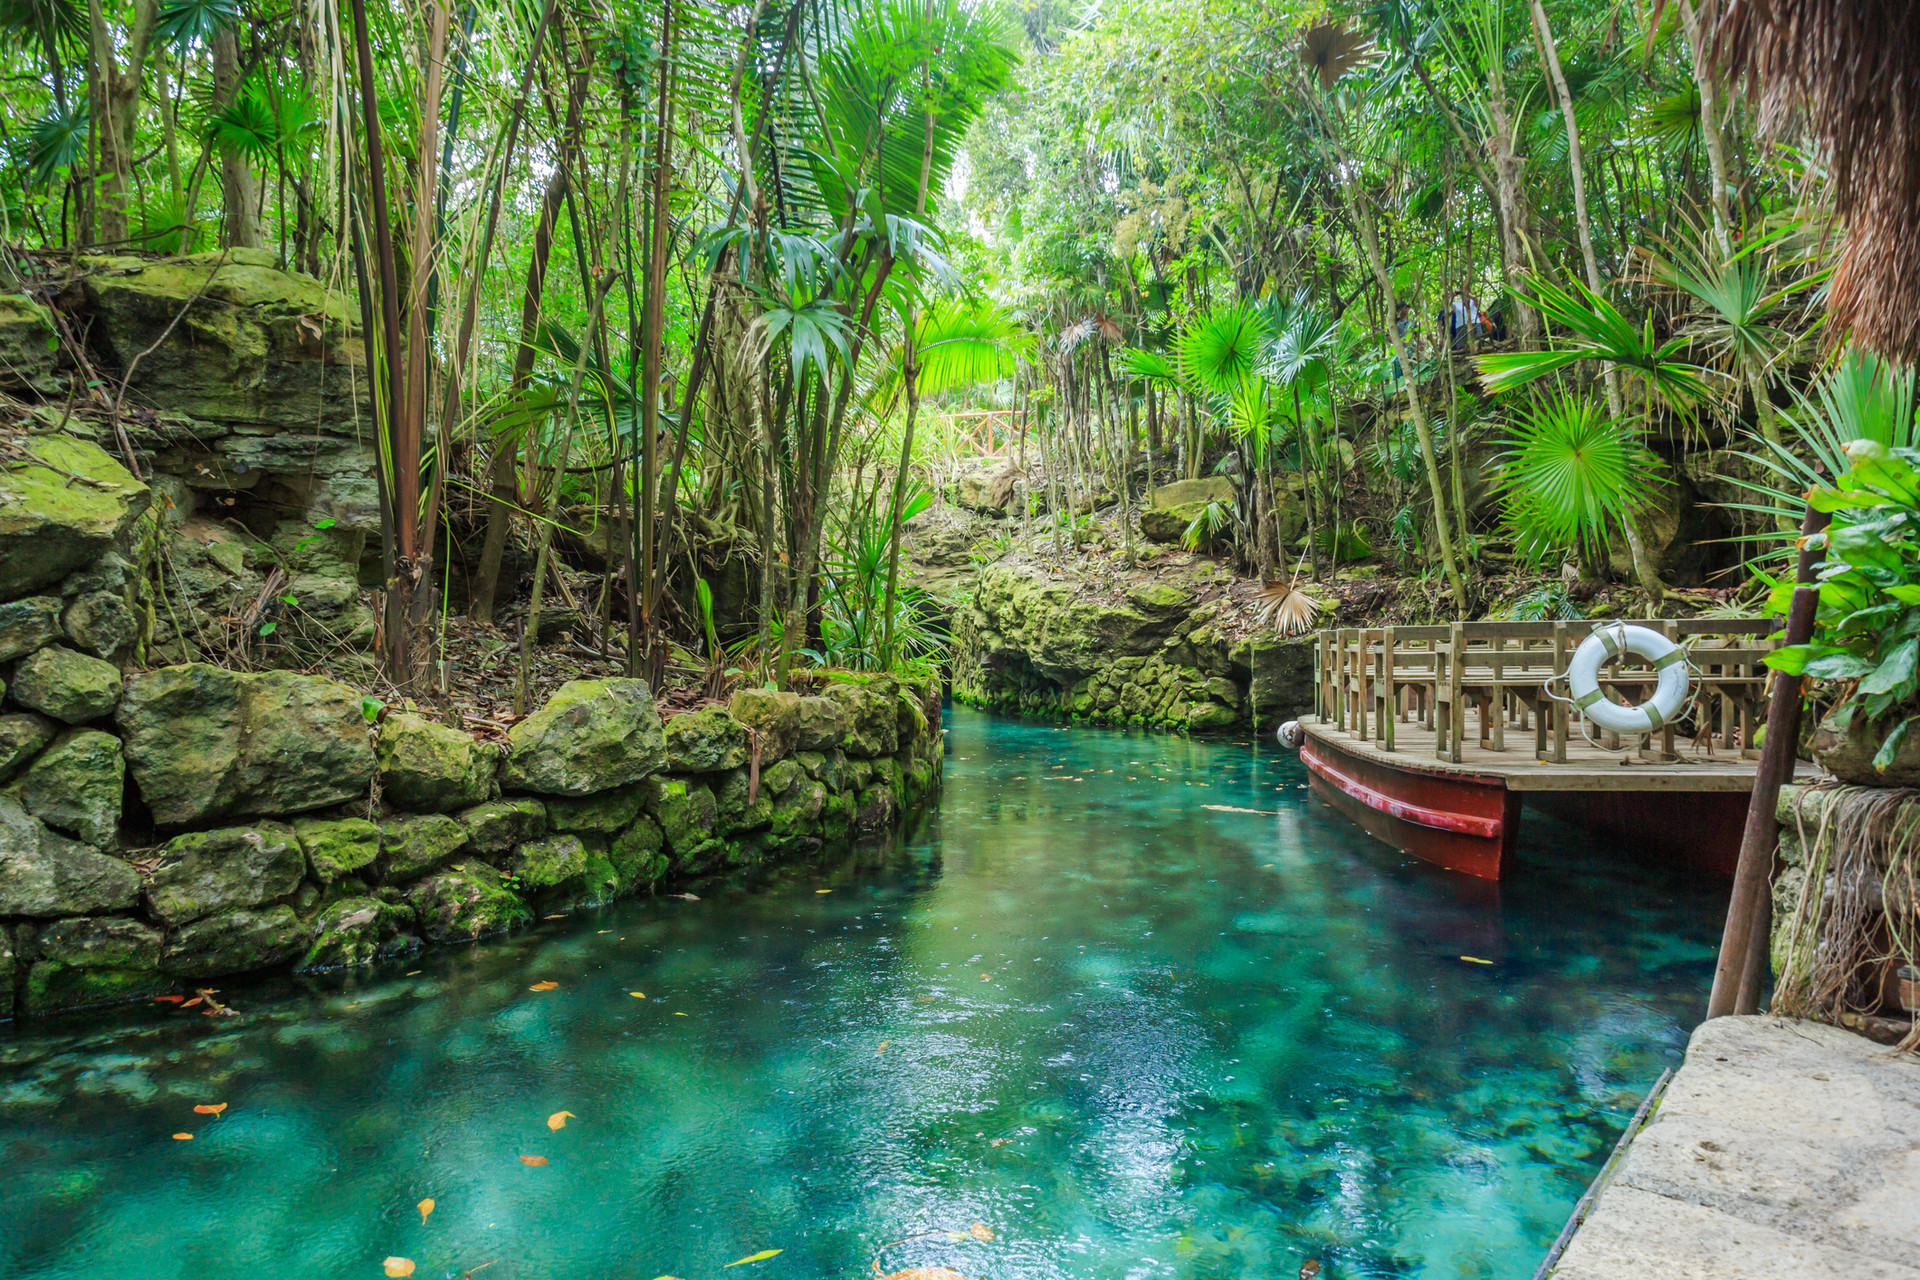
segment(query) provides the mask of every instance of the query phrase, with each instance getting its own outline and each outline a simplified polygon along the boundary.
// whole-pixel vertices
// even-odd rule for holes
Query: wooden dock
[[[1778,625],[1767,619],[1638,620],[1685,647],[1693,670],[1691,703],[1674,723],[1632,739],[1592,730],[1565,700],[1564,676],[1575,648],[1593,629],[1611,622],[1495,622],[1322,631],[1317,642],[1315,715],[1302,719],[1302,755],[1317,791],[1375,836],[1417,857],[1467,874],[1498,880],[1512,870],[1522,806],[1528,804],[1643,849],[1666,853],[1702,870],[1731,875],[1758,759],[1755,729],[1763,723],[1769,635]],[[1602,677],[1602,687],[1621,702],[1637,702],[1651,694],[1655,672],[1627,658]]]

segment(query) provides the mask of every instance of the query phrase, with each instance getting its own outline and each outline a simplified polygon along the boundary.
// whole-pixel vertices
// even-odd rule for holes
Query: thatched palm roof
[[[1905,364],[1920,362],[1920,0],[1729,0],[1720,21],[1715,51],[1721,64],[1757,92],[1770,128],[1797,117],[1827,149],[1836,211],[1847,232],[1843,256],[1833,279],[1829,305],[1832,322],[1858,344]]]

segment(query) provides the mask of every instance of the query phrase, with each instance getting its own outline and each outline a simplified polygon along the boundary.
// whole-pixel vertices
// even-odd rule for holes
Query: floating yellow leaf
[[[883,1053],[885,1049],[891,1042],[890,1040],[883,1040],[876,1050],[876,1054]]]
[[[411,1259],[397,1256],[390,1256],[383,1261],[384,1274],[388,1277],[404,1277],[413,1276],[415,1269],[415,1264]]]
[[[172,1139],[183,1141],[193,1140],[195,1135],[189,1132],[177,1132],[172,1135]]]
[[[765,1249],[727,1264],[723,1269],[761,1261],[774,1257],[784,1250],[776,1248],[774,1249]]]
[[[924,1267],[907,1269],[886,1275],[882,1280],[969,1280],[963,1274],[948,1268],[936,1267]]]
[[[565,918],[565,913],[562,913],[544,915],[542,919],[552,920]]]
[[[995,1233],[983,1222],[976,1221],[969,1229],[969,1233],[973,1238],[983,1241],[991,1241],[995,1239]]]
[[[672,1016],[688,1016],[685,1012],[675,1011]]]
[[[981,981],[991,981],[991,975],[983,973],[981,976]]]
[[[425,1198],[418,1203],[417,1208],[424,1224],[435,1208],[435,1201],[431,1198]]]
[[[547,1123],[550,1130],[557,1131],[565,1127],[568,1118],[577,1118],[572,1112],[562,1110],[549,1116]]]
[[[1459,958],[1466,962],[1485,965],[1492,965],[1492,961],[1476,957],[1463,955]]]
[[[828,894],[834,891],[830,889],[817,889],[815,894]]]
[[[543,981],[530,986],[528,990],[540,992],[556,989],[559,983],[551,981]]]
[[[634,991],[629,993],[631,997],[641,999],[646,999],[645,993],[637,991]]]
[[[991,1140],[990,1145],[990,1149],[995,1149],[1013,1143],[1014,1139],[1010,1138],[1002,1137]]]
[[[529,1166],[536,1167],[544,1166],[548,1164],[547,1158],[540,1156],[534,1156],[522,1155],[519,1158],[522,1163]]]
[[[218,1104],[198,1104],[192,1109],[196,1114],[211,1115],[218,1115],[226,1109],[229,1104],[222,1103]]]

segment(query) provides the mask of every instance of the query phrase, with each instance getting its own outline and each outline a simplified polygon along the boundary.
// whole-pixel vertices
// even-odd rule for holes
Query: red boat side
[[[1517,840],[1522,797],[1496,776],[1385,767],[1322,738],[1310,736],[1301,744],[1300,754],[1309,769],[1314,790],[1373,836],[1411,855],[1461,873],[1496,881],[1510,873]]]

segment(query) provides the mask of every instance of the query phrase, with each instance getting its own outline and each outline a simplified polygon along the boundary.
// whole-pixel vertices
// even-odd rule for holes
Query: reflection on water
[[[1268,747],[1018,724],[953,711],[942,810],[897,848],[701,889],[701,901],[635,901],[471,948],[431,949],[386,968],[297,987],[232,984],[223,992],[246,1016],[227,1021],[151,1007],[0,1031],[0,1275],[31,1277],[374,1277],[391,1254],[438,1278],[494,1261],[480,1278],[720,1276],[723,1264],[767,1248],[783,1253],[725,1274],[744,1280],[802,1280],[944,1265],[978,1278],[1290,1276],[1316,1258],[1327,1276],[1527,1277],[1658,1070],[1677,1060],[1710,978],[1713,892],[1614,860],[1570,830],[1530,818],[1521,875],[1500,889],[1405,861],[1309,797],[1298,760]],[[981,1221],[996,1239],[882,1245]]]

